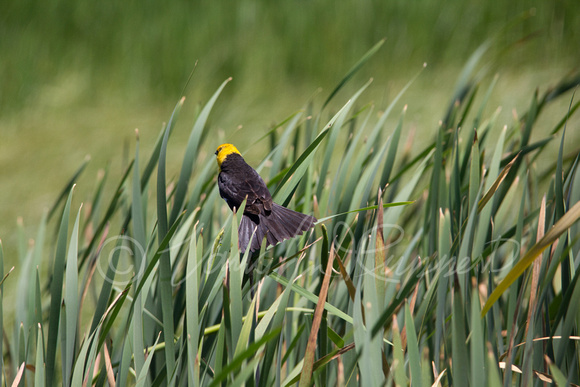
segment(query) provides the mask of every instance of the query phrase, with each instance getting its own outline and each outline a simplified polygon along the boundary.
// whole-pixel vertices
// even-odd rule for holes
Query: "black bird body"
[[[232,144],[224,144],[217,148],[216,154],[220,172],[218,176],[218,184],[220,195],[232,210],[239,208],[247,196],[247,201],[238,231],[239,235],[239,247],[241,252],[245,252],[248,247],[252,233],[256,232],[249,247],[251,252],[259,250],[264,237],[266,237],[267,245],[275,245],[285,240],[301,234],[314,226],[317,218],[290,210],[273,202],[270,192],[260,175],[249,165],[245,161],[241,155]]]

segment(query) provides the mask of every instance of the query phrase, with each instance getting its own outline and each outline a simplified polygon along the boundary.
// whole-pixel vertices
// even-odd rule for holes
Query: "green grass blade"
[[[475,288],[472,296],[471,309],[471,328],[470,337],[471,343],[470,347],[471,375],[472,387],[483,387],[487,386],[487,379],[485,363],[485,339],[482,322],[484,321],[481,317],[479,295]]]
[[[364,345],[359,363],[366,363],[369,368],[367,375],[368,380],[370,380],[372,385],[383,385],[385,376],[382,361],[384,355],[383,350],[383,330],[373,336],[368,328],[372,326],[378,319],[383,308],[382,303],[385,296],[381,295],[381,302],[379,302],[379,293],[383,288],[379,284],[384,282],[384,263],[383,258],[379,252],[378,240],[383,236],[377,230],[373,234],[370,240],[370,246],[376,245],[376,252],[367,252],[365,259],[365,272],[362,278],[362,289],[364,293],[361,306],[364,311],[364,315],[366,322],[364,329]],[[376,226],[382,228],[382,221],[379,214]]]
[[[337,214],[331,215],[320,219],[314,224],[320,224],[325,222],[328,220],[344,215],[366,211],[372,210],[376,210],[378,208],[379,207],[376,205],[365,207]],[[406,206],[414,203],[414,201],[403,201],[397,202],[387,203],[383,204],[382,208],[388,208],[402,206]]]
[[[275,153],[272,157],[272,163],[270,171],[270,181],[281,170],[284,152],[288,147],[288,143],[293,132],[294,133],[302,116],[302,112],[298,112],[292,117],[282,135],[275,149]]]
[[[44,344],[42,330],[40,323],[38,325],[37,340],[36,349],[35,368],[34,383],[35,387],[41,387],[45,385],[45,365],[44,348]]]
[[[365,317],[363,313],[362,291],[362,280],[359,279],[353,307],[353,324],[354,342],[359,358],[357,364],[360,371],[360,379],[362,385],[372,385],[372,368],[369,362],[369,350],[365,338]]]
[[[475,137],[471,149],[471,161],[469,179],[469,208],[473,208],[478,196],[478,188],[480,185],[480,172],[481,170],[479,162],[480,158],[479,147],[479,142],[477,138],[477,133],[475,133]]]
[[[300,295],[306,298],[313,303],[317,304],[319,298],[311,292],[304,288],[294,283],[291,284],[291,289]],[[348,315],[334,306],[326,302],[323,307],[330,313],[340,318],[346,322],[352,324],[353,322],[352,318]],[[271,273],[270,276],[272,279],[286,287],[289,283],[288,279],[282,276],[277,273]]]
[[[410,311],[409,304],[405,302],[405,326],[407,334],[407,349],[409,360],[411,380],[411,386],[422,386],[421,362],[420,359],[420,350],[417,338],[414,321]]]
[[[75,352],[77,333],[77,329],[79,321],[79,305],[78,282],[78,269],[77,265],[78,251],[79,223],[82,206],[81,205],[76,218],[70,240],[66,265],[66,279],[65,294],[64,298],[66,310],[66,343],[65,373],[63,377],[67,386],[72,378],[72,368],[76,353]]]
[[[442,274],[437,284],[437,299],[435,331],[435,350],[436,358],[440,358],[441,349],[441,345],[444,337],[446,337],[446,324],[445,324],[447,312],[447,299],[449,288],[449,276]],[[446,268],[450,266],[451,254],[451,243],[452,239],[451,232],[451,216],[447,208],[444,213],[440,213],[439,222],[439,229],[440,229],[438,246],[439,264],[441,268]]]
[[[401,285],[396,294],[396,295],[387,308],[381,314],[372,328],[372,335],[373,337],[380,332],[384,325],[391,319],[393,315],[405,302],[408,297],[410,297],[417,285],[423,271],[422,267],[417,267],[413,272],[408,275],[408,281]],[[421,237],[421,234],[417,235]]]
[[[118,263],[124,241],[122,235],[117,238],[113,254],[109,263],[107,266],[107,271],[105,275],[103,284],[100,291],[97,303],[94,309],[95,310],[90,330],[91,334],[96,330],[101,318],[104,314],[108,306],[110,299]]]
[[[493,196],[498,190],[501,184],[509,173],[512,167],[520,157],[516,156],[511,162],[506,165],[492,185],[483,196],[480,200],[478,204],[478,211],[482,211],[486,205]]]
[[[578,202],[564,214],[556,224],[545,234],[543,238],[534,244],[523,256],[494,290],[484,305],[482,312],[483,317],[503,293],[507,290],[544,250],[553,243],[580,218],[580,202]]]
[[[173,292],[171,282],[172,272],[169,252],[166,251],[161,254],[161,258],[159,262],[159,272],[158,281],[160,298],[157,300],[161,305],[163,320],[163,339],[165,343],[165,363],[167,375],[172,375],[175,369],[174,327],[173,316]],[[166,160],[167,146],[170,130],[169,128],[164,135],[159,158],[157,180],[157,195],[158,239],[160,244],[167,235],[168,229],[167,207],[166,192]],[[184,102],[184,98],[182,98],[177,105],[169,121],[168,126],[170,128],[175,124],[175,120]]]
[[[461,385],[469,385],[469,360],[466,342],[465,323],[465,314],[463,306],[463,299],[458,288],[454,290],[453,299],[452,330],[452,371],[454,384]]]
[[[196,237],[196,227],[194,226],[189,247],[187,262],[186,291],[186,313],[188,362],[188,382],[190,386],[199,386],[199,382],[200,376],[199,371],[199,356],[198,352],[199,342],[199,315],[198,294],[200,275],[198,268],[201,268],[201,256],[198,256]]]
[[[152,360],[154,358],[154,354],[161,335],[161,333],[159,333],[155,342],[148,353],[147,358],[140,373],[139,374],[136,383],[136,387],[141,387],[145,386],[147,381],[147,377]]]
[[[327,124],[324,129],[306,149],[288,171],[282,179],[273,195],[274,200],[283,204],[287,200],[289,195],[294,191],[297,185],[307,170],[320,143],[328,134],[339,119],[347,114],[353,104],[355,97],[353,97],[339,110]],[[368,85],[368,83],[356,93],[357,98]],[[292,177],[291,184],[286,184],[290,178]]]
[[[259,354],[247,364],[243,366],[232,382],[231,385],[232,387],[245,386],[248,379],[252,376],[262,357],[262,354]]]
[[[59,195],[56,201],[53,205],[48,212],[47,219],[50,220],[57,210],[60,204],[70,193],[79,177],[85,169],[91,159],[88,156],[81,165],[73,175],[73,176],[67,183],[64,188]]]
[[[394,380],[397,386],[404,386],[408,385],[408,379],[405,370],[405,352],[402,346],[402,342],[401,337],[398,326],[396,323],[396,317],[393,317],[393,327],[392,331],[393,339],[392,337],[393,345],[393,357],[392,368],[394,371]]]
[[[94,380],[93,379],[93,375],[95,370],[95,363],[97,355],[99,351],[100,346],[98,340],[92,340],[85,367],[85,371],[86,379],[90,381]]]
[[[247,349],[237,356],[222,369],[218,372],[216,367],[216,374],[210,386],[211,387],[217,386],[228,377],[229,374],[234,371],[239,369],[245,361],[251,357],[256,355],[260,348],[269,341],[276,338],[280,332],[280,328],[275,328],[270,332],[265,335],[260,339],[249,345]]]
[[[28,282],[25,287],[29,290],[30,284],[36,283],[37,270],[34,269],[42,267],[43,259],[45,256],[45,242],[47,222],[47,213],[44,211],[37,233],[30,263],[28,277]],[[27,319],[31,328],[35,328],[36,324],[31,323],[34,321],[37,323],[43,323],[42,319],[38,319],[37,317],[40,312],[36,311],[35,308],[37,302],[41,302],[34,291],[27,291],[28,295],[28,310]]]
[[[457,261],[457,279],[459,282],[462,298],[467,299],[468,295],[470,272],[466,268],[470,267],[473,260],[472,256],[473,246],[473,241],[475,233],[475,224],[477,220],[477,206],[474,204],[469,213],[466,226],[461,241]],[[480,191],[477,194],[479,197]]]
[[[228,261],[229,275],[229,286],[227,290],[229,294],[230,300],[231,325],[230,338],[232,345],[236,345],[239,341],[242,325],[243,306],[242,297],[242,280],[243,272],[240,265],[240,256],[238,244],[238,215],[237,211],[232,213],[231,234],[231,247]],[[230,355],[234,356],[233,346]],[[245,208],[245,201],[241,206]],[[242,215],[243,213],[243,208],[240,208]]]
[[[425,220],[425,228],[427,231],[428,243],[428,254],[431,255],[435,252],[436,246],[438,239],[438,229],[437,229],[439,210],[443,205],[443,200],[440,187],[442,180],[441,176],[445,174],[444,166],[442,163],[444,150],[443,145],[444,127],[439,127],[436,136],[436,144],[433,161],[433,170],[431,175],[427,209],[429,213]]]
[[[189,180],[191,176],[193,165],[197,157],[198,151],[202,137],[202,132],[205,126],[210,113],[217,99],[226,85],[233,78],[227,78],[221,85],[204,107],[198,117],[193,127],[187,144],[180,174],[175,193],[173,206],[169,220],[169,224],[172,224],[177,218],[183,207]]]
[[[332,156],[335,150],[336,142],[341,130],[344,126],[347,115],[354,104],[359,97],[366,89],[370,84],[372,80],[370,80],[351,97],[345,106],[346,108],[341,109],[335,116],[336,120],[329,129],[329,137],[322,165],[319,171],[319,180],[321,181],[318,185],[316,193],[317,197],[321,197],[322,191],[326,177],[331,161]],[[326,126],[330,126],[330,123]]]
[[[401,203],[409,200],[416,186],[423,174],[429,160],[431,158],[432,152],[428,152],[422,161],[419,165],[415,170],[413,175],[407,183],[396,195],[394,199],[394,203]],[[385,224],[398,224],[398,223],[403,211],[403,207],[399,207],[395,208],[391,208],[386,211],[385,210],[384,219]],[[389,235],[385,235],[385,238],[389,238]]]
[[[257,325],[255,335],[255,340],[261,339],[266,333],[268,323],[273,317],[272,324],[272,328],[282,327],[286,312],[286,308],[288,304],[290,296],[290,284],[294,283],[296,277],[298,273],[298,269],[300,265],[297,264],[291,278],[287,283],[284,291],[280,297],[272,304],[267,313]],[[268,342],[263,363],[260,372],[260,377],[259,386],[264,387],[268,386],[270,369],[274,361],[274,355],[279,344],[279,340],[275,339]],[[287,348],[287,353],[290,353],[291,348]]]
[[[322,106],[321,110],[323,110],[337,93],[370,58],[377,52],[384,43],[386,39],[382,39],[371,48],[347,73],[344,77],[330,94],[325,101]]]
[[[349,208],[356,208],[368,203],[370,194],[372,188],[372,184],[374,181],[379,169],[379,165],[386,151],[389,141],[387,140],[380,149],[379,148],[364,171],[355,172],[360,178],[357,183],[357,186],[350,200],[350,204]],[[351,215],[347,217],[346,223],[350,224],[353,220],[355,216]]]
[[[52,279],[50,291],[51,295],[51,299],[49,313],[49,329],[47,341],[46,364],[46,385],[51,386],[55,383],[55,378],[57,354],[57,341],[58,337],[63,285],[69,222],[70,208],[74,184],[69,193],[63,212],[58,234],[58,238],[53,267]]]
[[[566,386],[570,385],[567,380],[565,376],[559,368],[555,365],[551,363],[550,362],[549,367],[550,371],[556,386]]]
[[[235,349],[234,353],[234,357],[238,357],[247,349],[250,337],[251,331],[253,327],[253,319],[255,316],[255,310],[257,298],[255,296],[251,303],[242,326]]]
[[[354,191],[354,185],[353,181],[356,181],[358,176],[353,173],[348,173],[359,167],[366,155],[361,150],[363,138],[365,134],[364,128],[375,110],[369,109],[370,110],[365,118],[363,123],[356,133],[353,138],[349,140],[345,155],[341,158],[337,173],[337,178],[333,179],[329,190],[328,205],[322,213],[332,213],[337,212],[336,207],[338,201],[343,197],[349,197],[348,193]]]
[[[133,166],[133,162],[131,162],[124,172],[123,176],[118,184],[113,197],[110,202],[105,215],[101,220],[96,228],[92,238],[82,257],[80,260],[79,267],[83,267],[90,254],[94,253],[95,248],[97,243],[99,243],[99,238],[103,232],[109,225],[111,219],[119,207],[123,192],[125,183]],[[122,228],[124,230],[128,224],[130,217],[128,216],[126,221],[126,225]],[[90,329],[93,330],[94,326]]]
[[[96,337],[100,331],[100,324],[95,331],[87,338],[83,342],[80,348],[76,361],[71,381],[71,386],[81,386],[85,377],[85,364],[87,360],[88,354],[93,342],[96,341]]]
[[[578,324],[578,313],[580,310],[580,304],[571,300],[577,300],[580,296],[580,272],[576,271],[574,277],[570,283],[566,293],[563,298],[563,305],[567,305],[565,309],[565,313],[562,319],[559,330],[564,340],[561,340],[559,344],[556,348],[555,354],[556,366],[561,368],[566,367],[566,352],[570,349],[568,341],[571,335],[573,335],[577,328]]]
[[[406,110],[406,106],[405,106],[398,123],[396,128],[392,135],[382,173],[381,178],[379,185],[383,189],[390,180],[391,174],[393,170],[396,158],[397,150],[399,146],[400,135],[402,130],[403,122]]]
[[[156,265],[168,249],[171,240],[173,236],[178,229],[181,220],[185,214],[181,214],[179,219],[174,223],[165,236],[165,237],[160,243],[155,253],[148,264],[136,288],[135,293],[135,297],[139,295],[149,277],[153,271]],[[120,241],[118,245],[120,245],[124,242]],[[114,250],[117,251],[118,249]]]
[[[121,310],[128,295],[131,286],[129,283],[114,299],[108,307],[104,315],[102,315],[99,322],[99,326],[103,326],[98,337],[98,341],[97,348],[100,350],[107,337]]]
[[[146,235],[145,216],[143,209],[141,181],[139,175],[139,159],[140,142],[138,132],[136,132],[137,136],[133,172],[133,179],[132,194],[131,211],[133,223],[133,231],[134,245],[133,249],[135,270],[138,281],[145,266],[147,239]],[[142,295],[138,294],[134,306],[133,317],[131,321],[132,325],[133,345],[132,352],[134,353],[135,373],[139,375],[145,362],[144,352],[145,346],[143,335],[143,321],[142,317],[143,311]]]
[[[80,233],[81,235],[85,235],[89,229],[89,227],[93,227],[97,226],[98,222],[98,218],[100,214],[106,183],[108,179],[110,170],[110,165],[107,165],[103,172],[101,169],[97,174],[97,187],[94,194],[90,205],[91,210],[86,218],[81,232]]]
[[[146,249],[147,243],[145,219],[146,215],[143,210],[142,192],[143,188],[139,176],[139,155],[140,143],[138,133],[137,134],[136,146],[135,153],[135,157],[133,169],[133,181],[131,210],[133,225],[133,235],[138,245],[135,249],[135,255],[136,272],[140,273],[141,268],[144,264],[143,260],[145,257],[143,256]]]

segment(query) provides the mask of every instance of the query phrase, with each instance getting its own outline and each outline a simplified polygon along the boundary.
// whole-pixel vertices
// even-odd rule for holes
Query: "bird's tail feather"
[[[267,215],[261,215],[244,214],[240,223],[239,230],[239,247],[241,252],[245,252],[255,229],[256,231],[252,239],[250,248],[252,252],[259,250],[263,239],[266,237],[267,245],[275,245],[285,240],[301,234],[313,227],[316,221],[315,217],[297,212],[274,203],[271,212]]]

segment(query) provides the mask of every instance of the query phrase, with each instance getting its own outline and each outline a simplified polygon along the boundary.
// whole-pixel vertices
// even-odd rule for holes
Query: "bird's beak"
[[[217,156],[219,152],[220,151],[216,150],[215,155]]]

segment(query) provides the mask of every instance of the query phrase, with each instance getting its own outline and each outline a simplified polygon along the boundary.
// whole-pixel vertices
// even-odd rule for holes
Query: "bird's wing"
[[[233,207],[239,208],[246,195],[239,191],[241,187],[237,182],[233,181],[231,175],[224,173],[220,173],[218,176],[218,184],[220,195],[227,203],[233,210]]]
[[[246,176],[244,180],[244,186],[247,190],[248,200],[248,204],[255,206],[257,211],[252,211],[252,213],[260,213],[265,214],[265,212],[271,211],[272,205],[272,198],[270,193],[266,185],[262,179],[256,171],[251,171],[253,172],[250,176]]]

